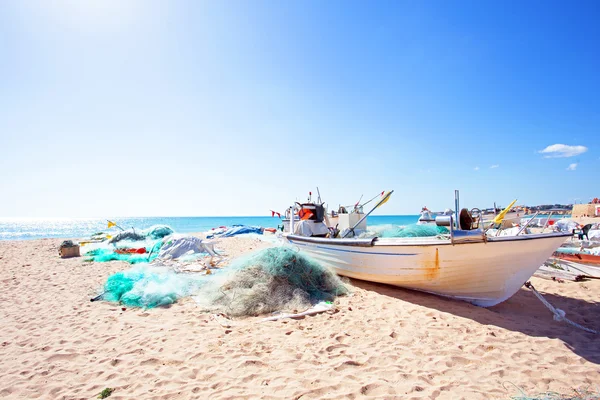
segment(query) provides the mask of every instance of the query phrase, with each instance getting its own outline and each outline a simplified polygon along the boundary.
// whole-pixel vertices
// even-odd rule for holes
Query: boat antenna
[[[318,199],[318,203],[321,204],[321,198],[319,189],[317,186]]]
[[[362,201],[363,195],[362,193],[359,199],[355,204],[354,207],[355,207],[359,206],[361,199]]]
[[[394,191],[393,190],[389,192],[366,214],[352,227],[344,234],[343,238],[347,237],[351,231],[354,233],[354,229],[359,225],[376,209],[383,204],[388,201]]]
[[[383,192],[379,193],[369,200],[362,204],[359,205],[362,207],[366,205],[378,197],[384,195],[385,191],[381,191]],[[361,198],[362,200],[362,195]],[[359,201],[360,203],[360,200]]]

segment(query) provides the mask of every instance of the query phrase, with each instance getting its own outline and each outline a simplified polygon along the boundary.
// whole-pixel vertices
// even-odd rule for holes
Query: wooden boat
[[[467,301],[480,306],[489,307],[506,300],[516,293],[519,289],[572,233],[567,232],[521,235],[490,237],[481,229],[472,229],[473,225],[465,226],[462,216],[468,210],[464,209],[460,216],[437,216],[435,220],[437,225],[449,227],[450,234],[446,237],[380,238],[357,239],[310,237],[289,234],[284,236],[291,245],[343,276],[423,291]],[[389,198],[389,193],[372,211]],[[458,192],[456,192],[456,210],[458,210]]]
[[[346,239],[315,238],[292,235],[285,236],[290,243],[342,276],[414,289],[467,301],[480,306],[489,307],[506,300],[516,293],[519,289],[571,234],[567,233],[555,233],[485,238],[482,231],[478,235],[468,234],[461,238],[457,230],[453,239],[426,238],[396,238]]]

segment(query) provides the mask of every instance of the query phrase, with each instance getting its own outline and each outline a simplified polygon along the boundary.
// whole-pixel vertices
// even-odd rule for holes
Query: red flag
[[[272,218],[273,217],[277,214],[278,217],[281,218],[281,214],[278,212],[271,210],[270,210],[272,214]]]

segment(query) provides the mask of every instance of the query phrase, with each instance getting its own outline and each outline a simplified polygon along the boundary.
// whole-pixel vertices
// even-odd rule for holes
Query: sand
[[[215,399],[246,398],[317,399],[356,398],[507,399],[519,393],[516,386],[531,394],[550,390],[568,394],[573,389],[600,389],[600,338],[556,321],[528,289],[522,288],[514,297],[490,310],[431,295],[353,280],[353,295],[338,299],[336,311],[300,319],[264,323],[255,318],[235,320],[229,328],[220,325],[210,314],[202,313],[190,298],[167,308],[122,310],[121,305],[90,301],[110,274],[129,267],[123,262],[85,264],[81,258],[60,259],[56,252],[61,240],[43,240],[0,242],[0,329],[0,398],[93,399],[106,387],[116,388],[110,399]],[[532,282],[553,304],[566,311],[568,317],[593,329],[600,330],[600,280],[561,283],[533,278]],[[256,240],[234,238],[221,241],[221,246],[233,256],[269,245]]]

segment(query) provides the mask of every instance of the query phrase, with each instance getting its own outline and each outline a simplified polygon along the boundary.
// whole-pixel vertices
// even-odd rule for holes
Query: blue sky
[[[59,217],[263,215],[270,209],[281,210],[318,186],[329,205],[352,204],[364,193],[366,199],[385,189],[396,193],[379,214],[416,214],[424,204],[435,210],[453,206],[453,189],[460,189],[463,206],[483,208],[517,199],[526,204],[583,202],[600,195],[598,183],[600,110],[600,2],[518,1],[489,2],[471,1],[327,1],[209,1],[9,1],[0,2],[0,217]]]

